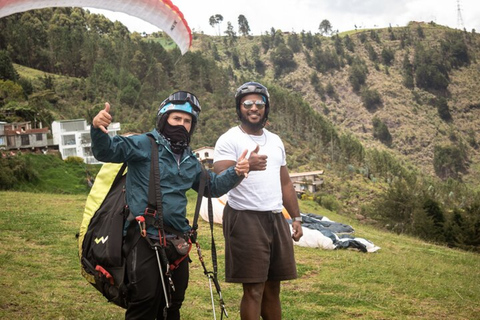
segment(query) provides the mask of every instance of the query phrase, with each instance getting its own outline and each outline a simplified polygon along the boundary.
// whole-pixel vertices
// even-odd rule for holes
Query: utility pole
[[[461,12],[461,7],[460,0],[457,0],[457,27],[461,30],[465,29],[463,20]]]

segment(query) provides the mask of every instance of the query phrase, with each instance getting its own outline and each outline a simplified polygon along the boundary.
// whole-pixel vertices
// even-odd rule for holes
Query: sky
[[[195,32],[201,32],[211,35],[218,35],[218,29],[209,26],[209,19],[212,15],[219,14],[224,18],[220,26],[222,33],[226,30],[228,20],[232,23],[234,29],[238,34],[238,16],[243,14],[247,19],[252,35],[262,35],[273,27],[280,30],[299,33],[303,31],[317,33],[322,20],[327,19],[335,30],[341,32],[350,30],[366,28],[406,26],[409,21],[415,21],[434,22],[438,24],[469,31],[475,30],[480,33],[480,1],[476,0],[272,0],[242,0],[238,1],[218,0],[171,0],[184,15],[191,29]],[[103,14],[112,21],[117,20],[123,23],[131,31],[151,33],[161,30],[156,27],[137,18],[122,13],[88,8],[90,12]],[[459,6],[461,20],[459,17]]]

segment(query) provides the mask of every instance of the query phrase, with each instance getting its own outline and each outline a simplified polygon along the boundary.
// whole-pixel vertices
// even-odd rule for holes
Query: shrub
[[[0,190],[6,190],[11,189],[15,185],[19,183],[30,182],[34,182],[38,180],[38,174],[33,167],[28,157],[18,155],[16,156],[8,156],[0,158],[0,166],[2,169],[0,175]]]
[[[293,51],[281,42],[275,50],[271,52],[270,56],[270,60],[271,60],[274,66],[275,73],[275,77],[279,77],[281,74],[290,72],[294,70],[297,66],[293,58]]]
[[[357,163],[359,164],[363,162],[365,155],[365,151],[360,141],[354,136],[350,134],[342,134],[340,137],[340,147],[342,155],[341,159],[346,163]]]
[[[452,116],[451,116],[447,100],[443,97],[442,97],[440,98],[439,98],[436,104],[437,104],[437,110],[439,115],[441,119],[448,122],[452,120]]]
[[[373,136],[378,139],[383,143],[389,146],[392,142],[392,137],[385,123],[380,120],[379,118],[375,117],[372,119],[373,129]]]
[[[370,43],[366,43],[365,46],[366,49],[368,54],[369,58],[372,62],[376,62],[378,59],[378,55],[374,48],[373,47]]]
[[[325,90],[316,72],[314,71],[313,71],[310,77],[310,82],[311,84],[314,88],[315,92],[321,96],[322,96],[325,94]]]
[[[83,165],[84,163],[84,159],[80,157],[76,156],[69,156],[65,160],[64,159],[65,163],[78,164]]]
[[[425,49],[420,43],[416,48],[414,61],[416,85],[420,88],[428,90],[430,89],[444,91],[446,90],[450,82],[448,72],[449,67],[445,62],[445,58],[434,48]]]
[[[382,57],[383,63],[386,65],[391,65],[394,60],[394,52],[392,49],[388,48],[383,48],[381,55]]]
[[[344,44],[347,49],[351,52],[354,52],[354,44],[350,37],[348,36],[350,35],[346,35],[344,38]]]
[[[367,88],[364,88],[361,93],[362,102],[367,110],[372,111],[376,109],[377,107],[381,105],[382,101],[381,97],[379,93],[375,88],[371,90]]]
[[[367,66],[366,66],[364,61],[360,59],[355,59],[350,69],[349,76],[349,80],[353,88],[353,90],[358,92],[363,84],[365,84],[367,76],[368,70]]]
[[[335,212],[339,211],[341,209],[341,205],[333,195],[327,194],[320,194],[322,195],[318,195],[315,197],[315,201],[324,208],[329,210]]]
[[[444,179],[451,178],[455,179],[459,179],[461,173],[466,172],[468,164],[468,156],[464,146],[461,144],[458,146],[453,145],[443,146],[438,145],[434,147],[434,153],[433,164],[435,172],[440,178]]]

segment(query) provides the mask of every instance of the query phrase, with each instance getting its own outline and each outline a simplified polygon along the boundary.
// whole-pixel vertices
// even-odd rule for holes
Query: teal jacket
[[[93,154],[97,160],[104,162],[122,163],[127,161],[128,169],[126,184],[126,200],[131,212],[135,216],[142,215],[147,207],[148,190],[150,171],[151,139],[145,134],[135,135],[126,137],[122,136],[111,137],[92,126],[91,133]],[[154,129],[151,133],[158,144],[160,176],[160,183],[163,196],[162,200],[164,220],[164,224],[182,232],[186,232],[190,230],[189,222],[186,218],[186,209],[187,203],[186,192],[191,188],[198,192],[201,172],[201,164],[189,148],[183,152],[181,159],[177,160],[170,148],[170,143]],[[209,171],[211,192],[213,197],[218,197],[226,193],[240,181],[233,166],[218,175]],[[158,231],[151,227],[146,231],[153,236],[158,236]]]

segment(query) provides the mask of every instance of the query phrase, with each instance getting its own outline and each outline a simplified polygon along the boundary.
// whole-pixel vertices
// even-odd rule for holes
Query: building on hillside
[[[194,153],[201,163],[208,169],[212,169],[213,167],[213,160],[214,148],[212,147],[203,147],[193,150]]]
[[[74,156],[83,158],[85,163],[92,164],[102,163],[97,160],[94,157],[91,150],[91,146],[90,127],[84,119],[75,119],[73,120],[66,120],[54,121],[52,124],[53,143],[57,145],[63,160],[70,156]],[[120,129],[120,123],[117,122],[113,122],[108,126],[109,136],[115,136]]]
[[[319,186],[323,184],[323,178],[320,176],[323,175],[323,170],[317,171],[298,173],[290,173],[290,177],[294,186],[295,190],[298,194],[302,194],[308,192],[312,194],[318,191]]]
[[[6,143],[5,128],[6,122],[0,121],[0,149],[2,150],[6,149]]]
[[[48,146],[47,135],[49,131],[48,127],[43,128],[41,122],[39,122],[39,128],[32,128],[32,124],[29,122],[16,122],[14,123],[0,122],[0,148],[6,150],[39,150],[46,151]]]

